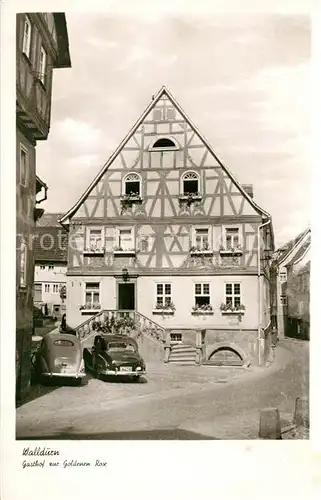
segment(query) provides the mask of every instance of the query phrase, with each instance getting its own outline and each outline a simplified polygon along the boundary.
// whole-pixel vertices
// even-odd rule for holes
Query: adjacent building
[[[282,247],[277,251],[275,260],[277,267],[277,318],[278,332],[280,339],[285,336],[309,339],[310,317],[309,309],[310,305],[310,262],[311,240],[311,231],[308,227],[295,238]]]
[[[65,312],[66,306],[66,285],[67,253],[68,237],[67,233],[56,220],[63,214],[45,214],[37,223],[35,234],[35,265],[34,288],[34,305],[40,309],[44,315],[60,319]]]
[[[135,317],[155,322],[166,332],[173,348],[178,344],[194,349],[201,341],[203,350],[203,360],[221,364],[263,363],[268,352],[271,318],[270,256],[274,248],[273,228],[270,215],[255,202],[252,185],[241,185],[217,156],[210,145],[168,90],[162,86],[131,130],[75,205],[59,221],[69,232],[69,245],[67,279],[67,323],[75,328],[94,314],[97,318],[101,312],[135,311]]]
[[[65,13],[20,13],[16,19],[16,208],[17,212],[16,225],[17,236],[16,251],[17,256],[16,261],[16,390],[17,398],[23,397],[28,391],[30,383],[30,354],[33,325],[34,263],[34,247],[33,242],[36,219],[42,216],[43,210],[37,206],[47,198],[47,184],[36,175],[36,149],[37,141],[46,140],[49,133],[51,109],[53,68],[66,68],[71,66]]]

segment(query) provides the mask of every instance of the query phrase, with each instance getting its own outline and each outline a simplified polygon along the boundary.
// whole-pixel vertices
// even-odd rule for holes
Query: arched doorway
[[[209,357],[208,364],[220,366],[242,366],[244,363],[244,361],[239,353],[231,347],[223,346],[215,350]]]

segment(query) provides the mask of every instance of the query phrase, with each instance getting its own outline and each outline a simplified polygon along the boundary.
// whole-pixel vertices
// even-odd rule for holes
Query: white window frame
[[[43,46],[41,44],[39,59],[39,78],[43,85],[47,84],[46,83],[47,63],[47,53]]]
[[[197,248],[196,252],[205,252],[212,253],[212,236],[211,227],[209,226],[203,226],[199,225],[192,228],[192,247]],[[200,246],[197,241],[198,236],[197,231],[199,231],[200,230],[204,231],[206,230],[207,232],[208,248],[206,251],[204,248],[204,244],[202,240]],[[200,235],[201,239],[203,240],[202,237],[204,235]]]
[[[149,151],[159,152],[166,151],[172,151],[179,150],[179,146],[176,139],[172,136],[168,136],[160,135],[153,139],[149,146]],[[162,139],[166,139],[171,141],[174,145],[175,146],[161,147],[154,147],[155,144]]]
[[[59,293],[59,284],[54,283],[53,286],[53,293]]]
[[[83,295],[84,299],[83,301],[83,305],[87,304],[86,298],[86,294],[91,292],[92,296],[91,302],[87,303],[93,306],[94,302],[93,301],[93,294],[98,292],[99,296],[99,302],[96,303],[100,305],[99,309],[91,309],[90,307],[86,310],[94,310],[98,312],[101,308],[102,300],[102,288],[100,279],[99,281],[98,281],[94,279],[91,280],[85,281],[83,284]],[[86,286],[92,284],[98,284],[98,288],[97,288],[90,290],[90,287],[86,288],[88,287]]]
[[[44,265],[40,265],[40,270],[45,270],[46,268],[46,266]]]
[[[157,282],[156,285],[156,297],[155,304],[157,305],[161,305],[163,306],[171,304],[173,302],[172,297],[172,289],[173,291],[172,283],[164,282]],[[159,294],[159,287],[162,287],[162,290]],[[166,291],[166,287],[168,287],[169,287],[169,293],[167,288],[167,293]],[[157,299],[162,299],[160,300]]]
[[[133,198],[141,198],[142,196],[142,180],[141,175],[136,172],[129,172],[123,177],[122,184],[122,195],[125,196],[129,196],[126,192],[126,184],[129,182],[139,182],[139,193],[137,194],[132,195]],[[135,179],[130,179],[131,176],[135,177],[133,178]]]
[[[208,282],[202,282],[198,281],[194,283],[194,306],[196,307],[200,307],[206,304],[197,304],[197,297],[204,297],[208,298],[208,304],[205,305],[211,305],[211,284]],[[201,286],[201,291],[199,294],[197,291],[197,287]],[[208,293],[204,291],[204,286],[208,287]]]
[[[134,227],[128,226],[122,226],[117,228],[116,237],[116,248],[122,248],[122,251],[134,251],[135,249],[135,236]],[[130,231],[131,235],[131,245],[128,245],[128,248],[124,248],[121,241],[121,235],[122,231]]]
[[[198,188],[196,194],[192,193],[191,192],[192,196],[201,195],[201,181],[199,173],[198,173],[193,170],[187,170],[189,171],[185,171],[181,176],[180,181],[180,190],[181,196],[188,196],[184,191],[184,181],[193,180],[197,180],[198,184]],[[186,179],[185,177],[191,175],[195,176],[195,177],[190,179]]]
[[[24,186],[25,188],[28,184],[28,180],[29,160],[29,152],[27,148],[23,146],[24,145],[20,143],[20,149],[19,156],[20,154],[19,163],[20,168],[19,177],[20,185]],[[22,152],[24,155],[25,160],[25,164],[23,167],[22,162]],[[23,172],[24,170],[24,174],[23,176]]]
[[[30,59],[31,43],[32,29],[32,25],[30,20],[28,16],[26,14],[24,18],[23,40],[22,50],[25,55]]]
[[[55,265],[51,264],[49,265],[48,266],[48,271],[53,271],[54,270],[54,266]]]
[[[21,242],[20,251],[20,286],[24,288],[27,286],[27,273],[28,253],[28,248],[26,243],[25,242]]]
[[[44,293],[48,294],[52,292],[50,290],[51,286],[50,288],[50,283],[44,283]]]
[[[238,231],[238,250],[241,250],[243,246],[242,229],[241,231],[242,227],[241,225],[224,225],[222,228],[222,245],[224,250],[228,251],[231,250],[227,248],[227,233],[229,229],[237,229]],[[234,242],[234,237],[233,240]],[[235,250],[235,245],[234,248]]]
[[[239,299],[239,305],[243,305],[242,298],[242,283],[238,281],[239,282],[233,282],[229,281],[224,283],[224,303],[227,304],[231,302],[228,302],[228,298],[232,299],[231,305],[233,308],[237,307],[235,304],[235,298]],[[227,288],[228,284],[232,286],[232,293],[227,293]],[[235,286],[239,286],[240,292],[241,293],[235,293]]]
[[[176,108],[173,106],[171,107],[164,108],[166,109],[165,113],[166,117],[166,120],[171,121],[176,119]],[[173,111],[173,115],[174,115],[173,117],[169,118],[168,113],[169,111]]]
[[[100,226],[88,226],[86,229],[86,244],[85,251],[91,252],[91,248],[93,253],[98,252],[102,252],[104,248],[104,228]],[[97,242],[99,238],[97,234],[97,238],[93,238],[93,243],[91,243],[91,236],[93,231],[100,232],[100,246]]]

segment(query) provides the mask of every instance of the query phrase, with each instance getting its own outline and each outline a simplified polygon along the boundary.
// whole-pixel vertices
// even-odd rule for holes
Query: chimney
[[[242,185],[243,190],[252,198],[253,198],[253,185],[251,184],[244,184],[246,185]]]

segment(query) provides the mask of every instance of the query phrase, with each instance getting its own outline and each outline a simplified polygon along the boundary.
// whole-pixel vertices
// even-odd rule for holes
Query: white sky
[[[209,13],[203,14],[164,14],[153,11],[144,15],[120,14],[67,13],[72,69],[55,69],[54,80],[51,130],[48,141],[37,144],[37,173],[49,186],[49,200],[42,205],[48,212],[66,212],[77,200],[161,86],[166,85],[191,119],[210,142],[216,153],[242,184],[253,183],[256,202],[272,214],[277,245],[281,245],[305,228],[310,219],[310,147],[309,143],[310,127],[309,98],[311,93],[309,72],[310,56],[310,18],[305,15],[243,13],[239,14]]]

